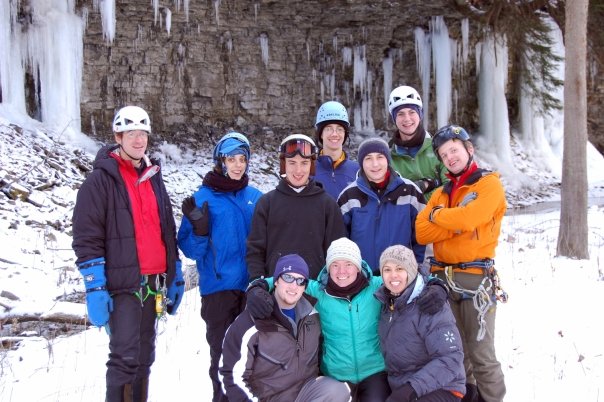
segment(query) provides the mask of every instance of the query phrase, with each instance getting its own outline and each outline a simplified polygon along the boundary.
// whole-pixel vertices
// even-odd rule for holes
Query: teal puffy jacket
[[[321,271],[317,280],[310,280],[306,292],[318,300],[314,308],[319,312],[324,340],[322,351],[321,368],[322,373],[341,381],[348,381],[352,383],[357,383],[374,374],[385,370],[385,364],[381,352],[378,332],[381,304],[374,296],[374,292],[383,284],[382,277],[374,277],[367,263],[363,261],[362,272],[368,279],[369,285],[350,300],[326,294],[325,288],[329,275],[325,266]]]

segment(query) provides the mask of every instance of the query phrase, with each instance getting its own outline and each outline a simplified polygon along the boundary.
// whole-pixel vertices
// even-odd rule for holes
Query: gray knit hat
[[[360,250],[356,243],[345,237],[333,241],[327,250],[326,261],[326,265],[329,270],[330,264],[337,260],[344,260],[352,262],[361,271],[362,259]]]
[[[392,262],[403,267],[408,272],[408,278],[407,285],[414,281],[418,273],[418,265],[414,253],[408,248],[402,245],[394,245],[385,249],[381,255],[379,263],[381,274],[385,264],[388,262]]]
[[[366,139],[359,145],[358,152],[358,157],[357,159],[360,165],[362,166],[364,158],[370,153],[380,153],[384,155],[388,160],[389,166],[392,163],[390,150],[387,142],[379,137],[372,137]]]

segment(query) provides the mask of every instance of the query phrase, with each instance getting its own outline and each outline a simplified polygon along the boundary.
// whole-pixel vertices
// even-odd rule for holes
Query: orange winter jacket
[[[497,173],[481,169],[478,169],[469,176],[465,183],[454,192],[454,199],[450,200],[449,196],[452,186],[452,181],[446,184],[435,191],[431,197],[426,208],[421,211],[416,219],[416,234],[417,242],[421,244],[433,243],[434,258],[440,262],[454,264],[488,258],[494,258],[500,232],[501,222],[506,209],[505,193]],[[463,206],[459,206],[470,193],[475,193],[476,198]],[[444,207],[435,211],[431,223],[429,219],[431,211],[438,206]]]

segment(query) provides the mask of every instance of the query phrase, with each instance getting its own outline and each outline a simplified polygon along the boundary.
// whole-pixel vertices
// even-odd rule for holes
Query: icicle
[[[334,35],[333,39],[332,40],[333,50],[334,48],[334,53],[337,54],[338,48],[338,40],[337,35]]]
[[[260,44],[261,50],[262,60],[265,66],[268,67],[269,57],[269,43],[268,37],[266,33],[261,33],[260,36]]]
[[[354,107],[354,122],[355,130],[365,132],[374,132],[374,127],[371,112],[372,108],[371,93],[373,78],[371,72],[367,70],[366,45],[354,46],[353,55],[353,90],[355,94],[359,91],[360,101]]]
[[[56,0],[31,0],[32,17],[33,21],[27,36],[27,55],[28,65],[32,67],[34,77],[38,77],[36,84],[39,89],[42,121],[51,127],[61,131],[67,129],[66,134],[80,134],[80,88],[82,80],[83,50],[83,20],[74,13],[74,1]]]
[[[307,59],[310,63],[311,56],[310,55],[310,44],[307,40],[306,42],[306,47]]]
[[[171,27],[171,18],[172,14],[171,10],[166,7],[167,8],[164,8],[165,13],[166,27],[167,34],[170,35]]]
[[[254,21],[257,22],[258,12],[259,8],[259,4],[257,3],[255,3],[254,6]]]
[[[464,18],[461,22],[462,44],[462,60],[465,66],[467,64],[469,57],[469,20],[468,18]]]
[[[442,16],[432,17],[430,25],[432,40],[432,53],[434,61],[433,65],[435,78],[436,90],[437,114],[437,127],[441,127],[448,124],[451,111],[451,106],[452,100],[451,96],[452,90],[451,86],[452,74],[452,65],[453,57],[451,54],[451,39],[449,38],[448,31]]]
[[[220,25],[219,12],[219,11],[221,0],[213,0],[215,15],[216,25]]]
[[[423,108],[424,116],[423,121],[425,129],[428,129],[429,125],[430,117],[429,113],[430,89],[431,45],[431,41],[430,36],[425,34],[424,30],[420,28],[416,28],[414,31],[417,68],[422,84],[422,98],[424,106]]]
[[[383,87],[384,92],[384,96],[385,110],[388,110],[388,101],[390,93],[392,90],[392,82],[393,60],[392,56],[393,49],[390,49],[387,56],[383,59],[382,64],[384,80]]]
[[[342,69],[343,69],[348,66],[352,66],[352,49],[349,47],[346,47],[342,48]]]
[[[513,167],[511,156],[510,137],[507,103],[505,96],[505,90],[507,79],[507,72],[508,60],[506,42],[505,38],[490,33],[482,44],[480,73],[479,78],[479,91],[478,96],[480,115],[480,127],[481,137],[476,139],[482,143],[481,148],[486,152],[491,152],[497,156],[499,169],[508,168]]]
[[[182,78],[184,74],[184,70],[186,62],[186,47],[181,43],[180,42],[177,48],[177,65],[179,82],[182,82]]]
[[[2,104],[6,106],[10,106],[15,112],[22,115],[26,115],[24,84],[24,73],[22,64],[24,44],[25,39],[21,29],[16,20],[17,12],[16,2],[0,1],[0,88],[2,95]]]
[[[156,25],[157,23],[159,11],[159,0],[151,0],[151,3],[153,7],[154,13],[154,24]]]
[[[103,32],[103,37],[108,43],[112,43],[114,41],[116,29],[115,4],[115,0],[101,0],[100,9],[101,17]]]
[[[184,9],[186,22],[188,23],[189,21],[189,0],[184,0],[184,5],[183,3]]]
[[[333,99],[335,98],[336,90],[336,74],[335,67],[333,67],[332,70],[330,86],[330,91],[331,99]]]
[[[353,54],[353,84],[355,92],[358,89],[362,93],[364,93],[366,81],[367,81],[367,61],[365,56],[366,48],[364,44],[360,46],[355,46]]]

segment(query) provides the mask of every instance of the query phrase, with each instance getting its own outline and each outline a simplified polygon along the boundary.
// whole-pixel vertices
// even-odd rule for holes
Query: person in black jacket
[[[276,262],[282,255],[297,253],[308,263],[311,278],[316,279],[324,263],[327,250],[333,240],[346,236],[342,215],[335,200],[325,192],[322,186],[309,177],[315,173],[314,167],[317,156],[317,147],[312,139],[302,134],[294,134],[287,137],[281,142],[279,155],[281,179],[276,188],[261,197],[258,202],[252,220],[251,230],[247,240],[247,261],[250,280],[262,277],[272,276]]]
[[[98,152],[92,172],[83,183],[78,193],[73,215],[73,248],[77,258],[76,262],[84,280],[89,321],[96,326],[104,326],[109,334],[109,357],[106,375],[106,401],[146,401],[150,369],[155,357],[156,320],[167,312],[175,315],[184,293],[184,282],[176,242],[176,233],[171,204],[162,179],[158,162],[150,160],[145,154],[151,129],[149,115],[139,106],[126,106],[118,111],[112,123],[116,145],[105,146]]]
[[[270,315],[264,319],[254,319],[246,308],[229,328],[225,336],[220,366],[221,381],[225,389],[229,402],[245,402],[253,400],[268,402],[302,402],[306,401],[325,402],[345,402],[350,400],[349,389],[347,385],[332,378],[319,375],[319,353],[321,338],[321,326],[319,316],[314,307],[314,301],[304,295],[309,275],[308,265],[298,254],[282,256],[276,263],[274,277],[274,291],[271,297],[274,301],[274,307]]]

